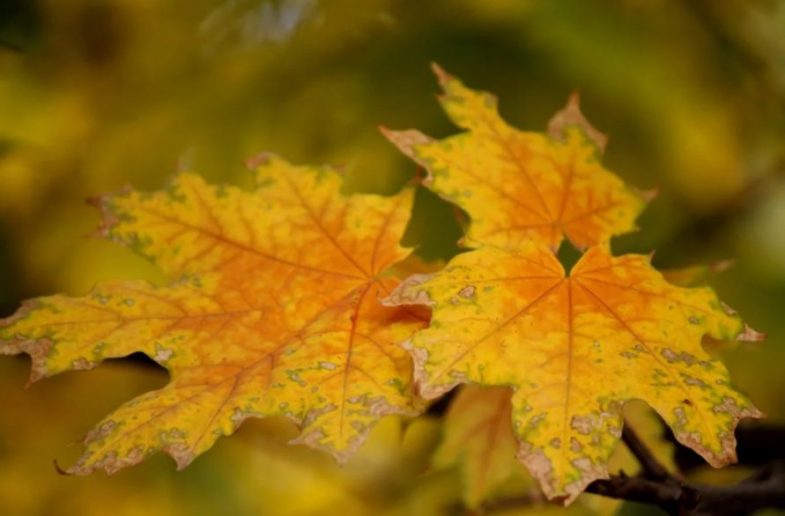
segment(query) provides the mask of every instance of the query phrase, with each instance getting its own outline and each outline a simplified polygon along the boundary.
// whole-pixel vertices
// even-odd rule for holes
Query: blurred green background
[[[96,281],[123,277],[162,280],[153,267],[123,248],[87,236],[98,220],[84,198],[131,184],[140,189],[159,189],[178,168],[194,169],[212,180],[242,184],[249,180],[243,161],[261,151],[273,151],[296,163],[342,164],[353,190],[392,192],[413,176],[416,168],[378,134],[379,124],[398,129],[416,127],[437,137],[455,133],[435,101],[436,84],[428,65],[434,60],[471,86],[497,93],[503,117],[520,128],[540,131],[573,89],[581,92],[583,109],[593,124],[610,136],[605,165],[635,187],[659,189],[659,196],[640,219],[641,232],[615,240],[615,252],[656,252],[655,265],[668,268],[734,258],[736,266],[709,279],[724,300],[770,338],[762,343],[717,349],[737,384],[774,422],[785,422],[785,82],[785,1],[573,0],[168,0],[4,0],[0,5],[0,316],[10,315],[24,298],[56,292],[83,295]],[[28,360],[4,357],[0,362],[4,409],[0,421],[0,508],[4,514],[101,514],[111,506],[115,514],[462,514],[458,472],[428,470],[429,457],[439,439],[439,421],[425,417],[413,423],[387,419],[351,466],[341,471],[324,455],[284,444],[295,430],[277,420],[250,424],[179,474],[163,456],[112,477],[69,478],[55,475],[51,460],[70,461],[79,447],[67,448],[107,411],[134,395],[164,383],[166,375],[139,361],[119,361],[89,372],[65,374],[23,390]],[[428,261],[452,256],[460,231],[451,206],[421,191],[406,239]],[[591,502],[572,511],[598,511]]]

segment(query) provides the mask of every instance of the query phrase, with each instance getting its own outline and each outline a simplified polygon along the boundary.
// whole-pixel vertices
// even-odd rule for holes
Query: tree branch
[[[735,485],[710,485],[688,482],[669,472],[657,459],[629,425],[625,425],[622,436],[623,441],[640,463],[643,471],[638,475],[630,477],[622,473],[603,480],[596,480],[587,487],[586,492],[608,497],[657,506],[670,514],[689,515],[742,515],[766,508],[785,509],[785,428],[760,425],[744,425],[737,428],[739,459],[739,464],[765,467]],[[500,499],[484,505],[487,512],[531,505],[537,502],[530,496]],[[705,462],[679,446],[676,455],[680,471],[690,470]]]
[[[661,464],[645,444],[640,439],[637,434],[627,422],[624,423],[622,435],[622,440],[641,465],[645,477],[652,480],[659,480],[663,481],[673,478],[666,468]]]
[[[699,516],[706,515],[724,515],[728,516],[745,515],[760,509],[769,508],[785,509],[785,463],[778,462],[735,485],[723,486],[684,483],[674,479],[656,481],[641,476],[629,477],[623,474],[613,476],[606,480],[596,480],[587,487],[586,492],[608,497],[652,505],[656,506],[670,514]],[[506,510],[533,505],[537,502],[531,495],[504,499],[488,503],[483,508],[485,513],[501,510]]]
[[[735,485],[719,486],[685,483],[672,480],[656,481],[639,476],[634,477],[614,476],[607,480],[597,480],[588,486],[587,492],[610,497],[655,505],[672,514],[685,514],[700,515],[704,514],[721,515],[747,514],[762,508],[785,508],[785,465],[781,462],[774,462],[765,470]]]
[[[625,475],[615,475],[606,480],[598,480],[593,482],[587,487],[586,492],[608,497],[655,505],[670,513],[677,513],[679,508],[685,505],[694,506],[697,496],[692,489],[687,489],[675,482],[651,480],[641,476],[629,477]]]

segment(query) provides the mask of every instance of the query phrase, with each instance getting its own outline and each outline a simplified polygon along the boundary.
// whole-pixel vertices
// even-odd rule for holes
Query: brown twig
[[[719,486],[651,480],[640,476],[632,477],[614,476],[607,480],[597,480],[588,486],[587,492],[615,498],[656,505],[671,514],[710,515],[725,515],[748,514],[763,508],[772,508],[785,509],[785,465],[781,462],[775,462],[767,468],[765,474],[757,473],[751,477],[735,485]]]
[[[625,422],[622,434],[622,440],[641,465],[645,477],[651,480],[664,481],[674,478],[668,471],[657,459],[654,455],[638,436],[631,426]]]
[[[707,515],[732,516],[749,514],[757,510],[768,508],[785,509],[785,464],[778,462],[773,464],[763,472],[757,473],[737,484],[728,486],[718,486],[678,482],[673,480],[658,481],[639,476],[629,477],[623,474],[612,476],[608,479],[595,481],[587,487],[586,492],[613,498],[657,506],[669,514],[698,516]],[[488,514],[499,510],[504,510],[533,505],[532,496],[526,496],[502,499],[484,505],[484,513]]]
[[[657,506],[670,514],[687,515],[742,515],[766,508],[785,509],[785,460],[776,445],[764,467],[737,484],[720,486],[701,484],[685,481],[670,473],[654,456],[629,425],[625,425],[622,436],[623,441],[643,467],[640,475],[630,477],[622,473],[606,479],[593,481],[587,488],[586,492],[608,497]],[[765,442],[773,442],[777,437],[785,441],[785,428],[747,426],[739,428],[739,449],[754,448],[753,443],[746,444],[747,438],[766,436]],[[531,496],[502,499],[484,505],[486,513],[515,507],[530,506],[534,503]],[[749,465],[760,465],[762,457],[757,453],[748,452],[739,456],[740,463]]]

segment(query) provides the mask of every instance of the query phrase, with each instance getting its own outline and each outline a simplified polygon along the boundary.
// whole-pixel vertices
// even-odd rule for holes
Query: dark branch
[[[781,462],[775,462],[765,470],[735,485],[725,486],[718,486],[684,483],[672,480],[656,481],[639,476],[635,477],[614,476],[607,480],[597,480],[588,486],[587,492],[610,497],[655,505],[672,514],[689,514],[736,515],[747,514],[763,508],[774,508],[785,509],[785,465]]]
[[[622,473],[605,480],[596,480],[587,487],[586,492],[613,498],[654,505],[671,514],[690,515],[744,515],[766,508],[785,509],[785,428],[756,424],[746,424],[737,428],[739,463],[748,466],[760,466],[757,472],[735,485],[710,485],[688,482],[669,472],[656,458],[631,428],[626,424],[621,438],[640,463],[643,470],[638,476],[630,477]],[[532,505],[538,502],[530,496],[523,496],[498,500],[486,504],[484,508],[487,512]],[[691,457],[692,452],[678,445],[676,457],[680,472],[688,471],[706,463],[697,456]]]
[[[641,465],[645,477],[651,480],[667,480],[673,477],[664,466],[658,461],[654,455],[640,439],[630,425],[625,422],[622,434],[622,440]]]
[[[680,507],[686,505],[694,507],[697,496],[691,489],[686,489],[682,486],[674,482],[667,482],[652,480],[640,476],[630,477],[619,475],[606,480],[596,480],[587,487],[586,492],[614,498],[655,505],[670,513],[677,513]]]
[[[653,505],[671,514],[701,516],[699,515],[739,516],[749,514],[757,510],[768,508],[785,509],[785,464],[778,462],[735,485],[723,486],[683,483],[673,479],[656,481],[641,476],[629,477],[622,475],[615,475],[608,479],[595,481],[587,487],[586,492],[617,499]],[[530,495],[488,502],[484,507],[487,513],[499,510],[505,510],[532,505],[537,502]]]

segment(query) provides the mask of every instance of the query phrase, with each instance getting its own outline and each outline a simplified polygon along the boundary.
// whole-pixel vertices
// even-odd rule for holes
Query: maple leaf
[[[608,477],[607,461],[622,432],[621,405],[634,397],[650,404],[672,428],[678,440],[701,455],[716,468],[735,461],[734,428],[740,418],[761,416],[748,400],[730,387],[727,369],[703,350],[701,340],[705,333],[724,340],[747,336],[742,320],[723,306],[709,288],[682,288],[668,284],[650,264],[647,256],[638,255],[611,256],[605,245],[589,248],[568,275],[549,248],[531,243],[512,251],[488,246],[457,256],[438,274],[413,276],[402,283],[384,303],[390,306],[410,304],[430,306],[434,310],[430,327],[415,334],[406,345],[415,359],[415,377],[425,398],[438,397],[460,383],[513,387],[513,425],[520,444],[518,455],[549,497],[571,502],[593,479]]]
[[[295,167],[272,155],[256,158],[256,187],[250,191],[231,186],[211,186],[198,176],[185,173],[176,176],[168,190],[151,194],[129,191],[98,199],[104,217],[101,233],[114,241],[128,245],[157,264],[174,282],[165,288],[137,281],[114,281],[97,285],[86,297],[51,296],[32,300],[0,326],[0,353],[27,353],[33,358],[31,381],[70,369],[89,369],[105,359],[142,351],[171,372],[171,382],[162,389],[141,395],[113,412],[84,438],[85,452],[68,473],[84,474],[100,468],[112,473],[162,449],[174,458],[181,469],[210,447],[219,436],[231,434],[246,417],[285,414],[302,425],[298,442],[329,451],[342,461],[358,446],[375,420],[388,413],[416,414],[420,408],[411,388],[411,360],[397,344],[426,323],[427,313],[382,307],[376,299],[390,293],[399,280],[384,272],[411,252],[398,244],[410,215],[413,193],[410,188],[390,197],[366,194],[342,195],[342,177],[330,168]]]
[[[607,138],[589,124],[580,112],[577,95],[571,96],[566,107],[551,119],[548,135],[518,130],[508,125],[498,114],[496,98],[490,94],[471,90],[434,64],[435,72],[446,93],[439,100],[450,118],[466,132],[440,140],[434,140],[416,130],[392,131],[382,128],[382,132],[404,153],[425,167],[429,174],[423,183],[442,197],[464,209],[472,220],[465,241],[471,246],[487,244],[513,249],[534,240],[557,250],[565,235],[579,250],[603,242],[614,236],[635,229],[634,221],[651,195],[634,191],[598,163]]]
[[[444,437],[433,458],[434,467],[444,469],[460,464],[464,487],[463,494],[468,508],[475,508],[517,473],[522,477],[528,477],[515,457],[517,442],[512,430],[511,417],[510,389],[502,387],[483,388],[473,385],[465,385],[451,403],[444,422]]]

